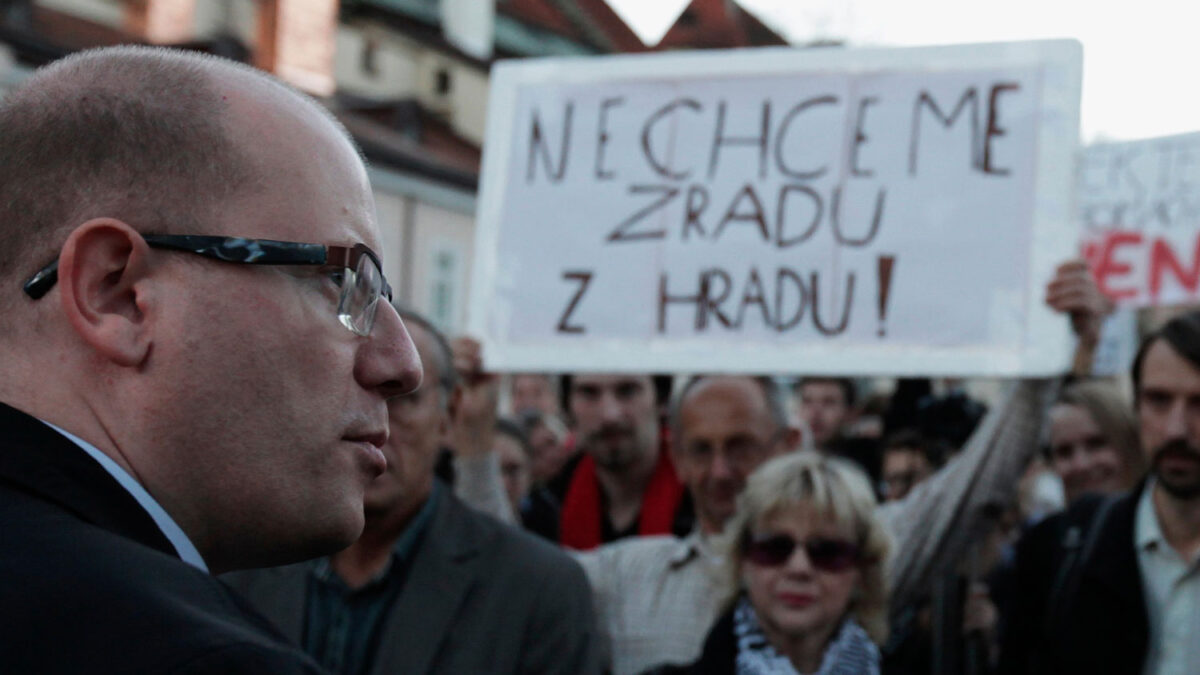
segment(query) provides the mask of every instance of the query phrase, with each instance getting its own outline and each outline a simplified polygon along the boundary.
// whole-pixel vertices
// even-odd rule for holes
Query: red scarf
[[[602,544],[603,519],[600,486],[593,457],[585,454],[580,460],[571,479],[563,504],[560,521],[560,543],[573,549],[590,550]],[[684,488],[676,475],[668,450],[665,435],[660,440],[658,462],[643,494],[637,534],[643,535],[670,534],[676,511],[683,495]]]

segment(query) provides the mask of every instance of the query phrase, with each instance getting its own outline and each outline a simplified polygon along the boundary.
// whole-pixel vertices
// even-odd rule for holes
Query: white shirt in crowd
[[[1153,502],[1154,485],[1152,480],[1143,492],[1137,507],[1134,533],[1140,571],[1143,582],[1143,592],[1149,620],[1149,647],[1144,675],[1194,675],[1200,672],[1200,564],[1200,552],[1187,561],[1166,540],[1162,533]]]

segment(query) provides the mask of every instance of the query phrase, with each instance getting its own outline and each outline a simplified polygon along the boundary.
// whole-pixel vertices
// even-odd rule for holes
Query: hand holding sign
[[[1053,278],[1047,286],[1045,297],[1046,304],[1056,311],[1070,314],[1073,331],[1081,343],[1094,346],[1099,339],[1101,326],[1105,317],[1113,311],[1114,303],[1101,292],[1085,260],[1070,260],[1059,265]]]

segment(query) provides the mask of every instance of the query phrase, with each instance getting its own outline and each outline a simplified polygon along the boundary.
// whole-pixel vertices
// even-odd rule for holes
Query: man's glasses
[[[337,281],[340,287],[337,315],[340,322],[357,335],[368,336],[373,328],[378,301],[381,296],[391,301],[392,291],[383,275],[378,257],[369,247],[360,243],[351,247],[248,238],[195,235],[163,235],[147,234],[142,236],[150,247],[191,253],[228,263],[268,265],[323,266],[338,270]],[[35,300],[44,296],[57,282],[57,258],[28,279],[23,286],[24,292]]]
[[[741,436],[733,438],[726,442],[722,448],[717,448],[705,441],[680,444],[680,453],[690,461],[707,465],[713,461],[715,454],[720,453],[728,464],[748,473],[758,466],[768,454],[772,445],[779,441],[785,430],[779,430],[766,439],[765,443],[754,437]]]
[[[766,537],[746,537],[742,548],[744,556],[748,561],[763,567],[779,567],[789,560],[797,546],[802,546],[812,566],[821,571],[836,573],[846,571],[860,562],[861,554],[859,547],[849,542],[825,537],[810,537],[801,543],[787,535],[780,534]]]

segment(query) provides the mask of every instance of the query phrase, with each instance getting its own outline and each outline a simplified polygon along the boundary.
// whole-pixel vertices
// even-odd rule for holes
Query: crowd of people
[[[365,167],[349,136],[326,109],[258,71],[215,58],[140,46],[84,52],[43,68],[0,101],[0,270],[9,279],[0,357],[0,559],[1,669],[6,672],[271,673],[736,673],[740,674],[1075,673],[1200,673],[1200,312],[1183,313],[1146,336],[1131,368],[1132,390],[1087,375],[1015,381],[985,406],[957,380],[906,379],[888,393],[847,378],[615,373],[489,373],[479,344],[466,336],[447,336],[423,316],[394,303],[377,254],[380,244]],[[1069,321],[1085,354],[1110,308],[1083,262],[1069,261],[1048,282],[1045,301]]]

